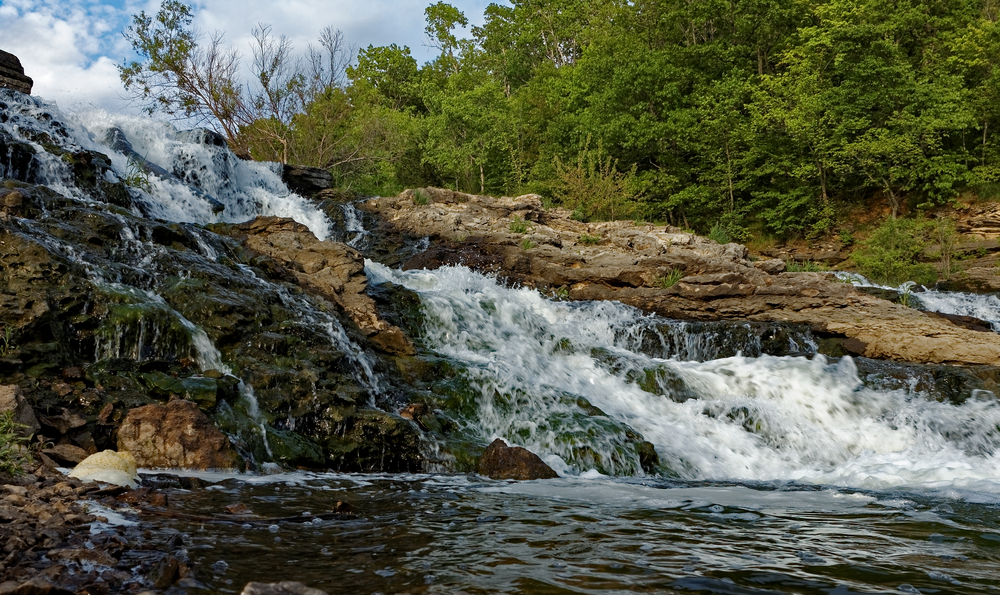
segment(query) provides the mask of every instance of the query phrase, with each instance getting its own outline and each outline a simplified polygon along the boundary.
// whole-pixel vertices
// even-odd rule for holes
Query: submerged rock
[[[143,467],[203,469],[231,469],[237,466],[237,457],[227,436],[218,429],[199,408],[196,403],[184,400],[175,400],[163,405],[150,405],[130,410],[118,431],[119,449],[134,453],[136,461]]]
[[[493,479],[534,480],[557,478],[558,474],[535,454],[522,447],[510,447],[502,440],[497,437],[487,448],[481,457],[478,464],[478,473]]]
[[[284,581],[276,583],[249,582],[242,591],[240,595],[328,595],[325,591],[310,587],[302,583],[290,581]]]

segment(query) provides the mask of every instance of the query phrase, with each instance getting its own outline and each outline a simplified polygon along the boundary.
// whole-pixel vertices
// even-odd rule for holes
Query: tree
[[[248,153],[251,147],[266,153],[255,156],[285,162],[290,158],[289,145],[293,118],[329,88],[342,88],[346,81],[345,70],[354,53],[344,45],[342,33],[328,26],[321,32],[319,48],[309,47],[305,61],[294,56],[291,43],[283,35],[275,40],[268,25],[262,24],[253,30],[252,60],[251,69],[256,79],[254,86],[241,80],[242,56],[237,50],[224,47],[222,32],[212,33],[207,47],[199,47],[201,33],[191,28],[192,8],[178,0],[164,0],[154,18],[141,11],[123,33],[141,59],[119,65],[119,74],[127,92],[150,113],[157,111],[207,124],[226,137],[232,149],[239,153]]]

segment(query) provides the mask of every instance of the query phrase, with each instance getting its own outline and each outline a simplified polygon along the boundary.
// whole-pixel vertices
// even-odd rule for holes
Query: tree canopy
[[[272,63],[292,64],[284,40],[273,41],[264,25],[256,71],[261,73],[255,94],[235,82],[234,54],[221,47],[221,35],[212,36],[205,50],[190,30],[191,10],[176,0],[166,0],[156,18],[138,14],[126,35],[146,60],[122,66],[122,81],[157,108],[216,120],[231,139],[258,130],[256,157],[298,160],[332,170],[341,184],[367,193],[392,192],[406,186],[433,184],[471,192],[507,194],[536,192],[587,217],[628,216],[670,222],[704,231],[719,224],[737,238],[751,225],[785,237],[823,233],[842,206],[858,200],[879,201],[891,212],[948,201],[962,192],[995,192],[1000,180],[1000,32],[995,4],[982,0],[631,0],[515,0],[486,7],[483,24],[459,35],[470,21],[460,10],[442,1],[427,6],[425,33],[440,55],[420,66],[405,46],[363,48],[340,80],[306,77],[301,69],[267,68]],[[263,140],[269,125],[281,132]]]

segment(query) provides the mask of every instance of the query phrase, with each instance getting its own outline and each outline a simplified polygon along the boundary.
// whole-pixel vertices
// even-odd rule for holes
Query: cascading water
[[[873,283],[863,276],[855,273],[838,272],[836,277],[860,287],[874,287],[909,295],[919,303],[922,308],[929,311],[973,317],[990,323],[995,331],[1000,332],[1000,299],[997,295],[944,291],[923,288],[919,293],[911,293],[914,285],[911,281],[896,287],[883,286]]]
[[[850,357],[831,364],[823,357],[737,356],[694,362],[687,351],[643,353],[644,345],[665,344],[661,334],[651,343],[646,335],[660,332],[655,318],[616,303],[557,303],[531,290],[502,288],[493,280],[463,268],[400,272],[369,262],[370,278],[400,284],[420,295],[425,315],[425,341],[440,355],[461,363],[477,408],[467,421],[485,441],[499,436],[549,457],[565,473],[580,473],[595,461],[602,471],[617,474],[641,473],[636,455],[627,449],[630,428],[655,445],[665,473],[689,479],[781,480],[883,489],[902,486],[980,490],[1000,495],[1000,460],[994,454],[1000,443],[1000,406],[989,392],[958,405],[937,402],[910,391],[865,388]],[[596,413],[580,406],[581,399],[600,410]]]
[[[563,475],[552,481],[507,483],[457,473],[357,475],[291,472],[275,475],[207,474],[212,490],[145,475],[145,482],[169,493],[172,506],[192,514],[140,519],[145,527],[172,529],[165,543],[182,546],[210,591],[234,592],[236,580],[297,580],[339,592],[664,592],[759,593],[983,592],[1000,588],[996,507],[1000,502],[1000,406],[990,392],[934,393],[935,371],[918,372],[889,362],[825,360],[806,328],[754,323],[688,323],[660,319],[618,304],[553,302],[533,290],[508,288],[462,267],[402,272],[368,261],[369,281],[401,286],[416,296],[420,354],[398,362],[417,378],[411,397],[427,400],[435,414],[420,419],[442,471],[470,470],[470,458],[495,436],[538,452]],[[37,202],[42,212],[4,225],[26,239],[20,246],[58,256],[49,274],[71,267],[91,286],[69,317],[66,336],[94,352],[94,384],[121,384],[127,399],[158,384],[239,375],[243,402],[231,395],[214,406],[215,421],[228,430],[239,430],[241,413],[268,456],[285,461],[291,431],[321,428],[336,447],[344,416],[398,388],[323,304],[236,258],[232,242],[198,225],[271,214],[292,217],[324,238],[332,231],[324,214],[283,186],[272,166],[240,162],[198,133],[179,133],[167,124],[95,112],[69,117],[38,100],[1,92],[0,131],[38,151],[27,166],[0,155],[0,175],[28,177],[63,196]],[[148,188],[129,191],[133,212],[100,203],[78,185],[72,166],[45,147],[80,148],[111,155],[110,184],[129,174],[129,159],[102,142],[112,126],[122,130],[137,152],[181,180],[150,178]],[[369,237],[352,206],[345,204],[343,237],[360,247]],[[257,517],[245,522],[205,523],[236,501],[248,503]],[[336,500],[353,502],[360,515],[351,521],[329,520]],[[388,415],[362,426],[367,432],[381,432]],[[993,322],[1000,316],[967,312]]]

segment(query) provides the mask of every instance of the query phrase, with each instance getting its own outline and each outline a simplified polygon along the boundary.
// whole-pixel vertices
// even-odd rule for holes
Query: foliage
[[[583,234],[578,237],[578,243],[585,245],[596,245],[601,241],[601,237],[597,236],[592,236],[587,234]]]
[[[231,147],[239,153],[267,146],[273,150],[257,156],[288,163],[294,128],[292,119],[324,93],[343,84],[345,71],[354,56],[344,46],[342,33],[329,27],[320,34],[319,48],[309,47],[305,62],[293,58],[291,42],[284,36],[275,39],[268,24],[253,29],[252,62],[248,67],[255,77],[252,85],[242,79],[243,57],[237,50],[224,46],[224,32],[211,33],[207,45],[202,45],[202,34],[191,27],[193,18],[192,7],[180,0],[163,0],[155,17],[142,11],[134,16],[123,34],[139,58],[118,66],[120,78],[127,92],[150,114],[159,111],[210,125],[226,137]]]
[[[12,327],[6,326],[0,336],[0,356],[5,356],[17,347],[14,342],[14,331]]]
[[[142,163],[130,157],[127,164],[126,171],[120,180],[127,186],[142,190],[149,191],[150,187],[150,173]]]
[[[521,248],[524,250],[530,250],[538,245],[533,241],[526,237],[521,243]]]
[[[926,236],[929,225],[924,221],[913,219],[896,219],[890,218],[877,228],[870,238],[864,243],[862,248],[852,253],[851,257],[862,274],[877,283],[893,286],[897,286],[907,281],[913,281],[920,284],[929,284],[934,282],[937,276],[933,266],[917,261],[927,244]]]
[[[1000,28],[995,9],[964,1],[823,0],[787,3],[514,1],[487,5],[482,19],[472,19],[444,1],[431,4],[425,10],[427,39],[440,55],[419,65],[407,47],[396,44],[361,49],[353,66],[337,32],[325,29],[319,48],[297,61],[286,38],[274,38],[266,25],[256,29],[250,82],[242,81],[242,59],[214,33],[205,43],[191,27],[192,9],[178,0],[165,0],[153,18],[140,11],[124,34],[141,58],[119,68],[126,89],[149,108],[208,121],[256,158],[295,162],[331,169],[338,184],[361,191],[390,192],[406,187],[446,186],[460,191],[512,195],[534,191],[580,220],[644,218],[745,242],[751,234],[810,238],[832,230],[837,217],[861,204],[880,203],[895,218],[971,191],[993,195],[1000,183]],[[471,22],[480,22],[464,39],[460,33]]]
[[[524,234],[529,232],[531,228],[530,224],[525,220],[521,217],[515,216],[511,221],[509,225],[509,232],[517,234]]]
[[[661,288],[666,289],[673,286],[684,277],[684,270],[677,268],[673,268],[665,275],[656,279],[656,284]]]
[[[0,472],[15,476],[24,474],[26,466],[30,465],[32,461],[28,452],[27,445],[29,439],[23,435],[23,430],[27,427],[14,421],[14,411],[8,411],[0,414]]]
[[[417,189],[413,191],[413,200],[414,204],[423,206],[429,204],[430,198],[428,194],[422,189]]]

